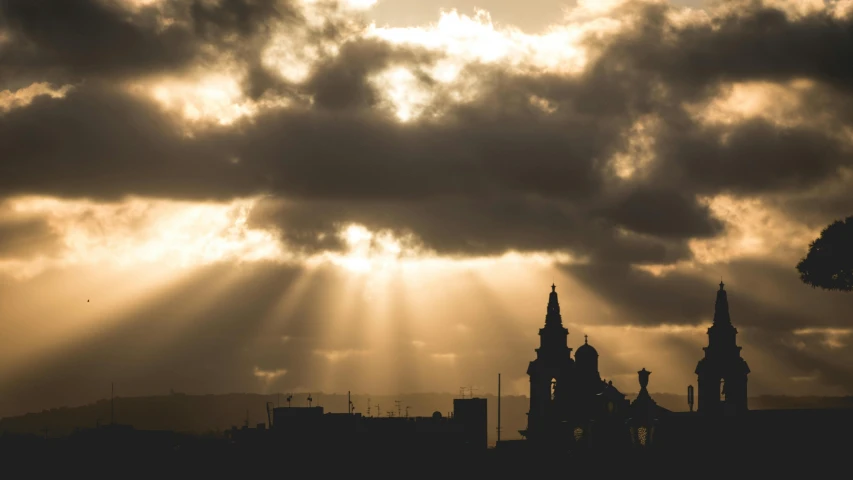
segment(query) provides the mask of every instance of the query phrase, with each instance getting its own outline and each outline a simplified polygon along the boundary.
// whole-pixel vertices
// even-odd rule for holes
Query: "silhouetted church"
[[[551,443],[591,443],[615,446],[621,442],[628,445],[628,439],[643,444],[650,440],[661,417],[673,413],[655,404],[647,390],[650,372],[644,368],[637,373],[641,391],[633,403],[610,382],[602,381],[598,368],[598,353],[588,342],[588,336],[572,358],[572,349],[568,345],[568,330],[563,326],[556,286],[552,284],[547,309],[544,327],[539,330],[540,346],[536,350],[537,358],[530,363],[527,372],[530,383],[530,405],[526,430],[519,431],[527,440]],[[734,416],[747,411],[747,376],[750,372],[748,365],[740,355],[741,348],[736,343],[737,329],[732,325],[729,313],[727,294],[721,281],[716,299],[713,324],[708,330],[709,344],[704,349],[705,357],[700,360],[695,372],[698,376],[699,394],[698,412],[704,417]]]
[[[530,440],[551,440],[569,437],[583,436],[591,420],[611,417],[621,417],[628,413],[630,401],[609,382],[602,381],[598,369],[598,352],[589,344],[586,335],[584,344],[578,348],[573,360],[571,353],[573,349],[568,346],[568,330],[563,326],[556,286],[552,284],[548,304],[544,327],[539,330],[540,347],[536,349],[537,358],[530,363],[527,372],[530,379],[530,409],[528,413],[528,427],[520,433]]]

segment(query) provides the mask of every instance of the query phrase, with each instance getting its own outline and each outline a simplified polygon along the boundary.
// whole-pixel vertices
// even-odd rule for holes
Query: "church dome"
[[[598,354],[595,348],[588,344],[588,338],[585,334],[585,343],[576,350],[575,357],[576,361],[580,361],[583,363],[590,363],[597,362]]]

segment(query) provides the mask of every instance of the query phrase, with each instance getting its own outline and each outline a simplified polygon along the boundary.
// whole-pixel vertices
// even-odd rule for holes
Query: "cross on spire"
[[[584,335],[585,340],[585,344],[588,344],[588,335]]]
[[[719,285],[720,286],[720,290],[724,290],[724,287],[725,283],[724,285],[723,281],[721,277],[721,281]]]

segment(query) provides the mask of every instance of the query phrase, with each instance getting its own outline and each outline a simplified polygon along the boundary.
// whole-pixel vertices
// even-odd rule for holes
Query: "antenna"
[[[501,440],[501,375],[499,372],[498,377],[498,385],[497,408],[497,442],[499,443]]]
[[[395,402],[394,402],[397,408],[398,414],[398,416],[402,416],[401,413],[401,404],[400,400],[395,400]]]
[[[353,414],[354,410],[354,405],[352,401],[351,400],[351,393],[352,392],[348,391],[348,408],[349,412],[347,413]]]
[[[111,405],[110,424],[113,425],[114,423],[114,382],[111,382]]]
[[[465,399],[465,387],[460,387],[460,394],[461,398]]]
[[[469,387],[470,398],[474,398],[474,392],[475,390],[479,390],[478,388],[473,386],[469,386],[468,389]]]
[[[408,418],[409,416],[409,410],[410,406],[406,406],[405,409],[405,417]]]
[[[312,405],[313,399],[310,393],[309,394],[307,398],[308,403],[309,401],[309,407],[313,406]]]
[[[286,397],[286,401],[288,405],[289,408],[291,405],[292,398],[292,394],[288,394]]]
[[[381,417],[381,409],[379,404],[378,403],[376,407],[377,409],[377,416]]]
[[[368,417],[371,416],[371,398],[368,398],[367,415]]]

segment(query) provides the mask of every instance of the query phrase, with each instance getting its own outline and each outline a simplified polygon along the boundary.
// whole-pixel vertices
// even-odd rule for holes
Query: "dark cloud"
[[[695,199],[677,191],[645,186],[630,191],[604,210],[604,214],[622,226],[638,233],[667,238],[672,237],[708,237],[721,233],[723,228],[720,221],[712,217],[707,206],[701,205]]]
[[[188,18],[163,30],[155,27],[159,13],[150,7],[133,16],[113,5],[77,0],[74,21],[103,36],[71,36],[69,22],[51,29],[52,9],[71,8],[48,1],[43,9],[9,0],[3,4],[5,21],[42,61],[89,78],[112,74],[110,67],[130,74],[157,71],[194,61],[204,45],[239,53],[250,68],[246,87],[255,98],[275,87],[313,98],[313,104],[266,112],[250,121],[184,136],[176,121],[152,103],[91,79],[62,99],[39,98],[0,117],[0,138],[13,160],[4,164],[0,188],[5,194],[40,193],[112,199],[130,194],[179,198],[226,198],[265,193],[277,198],[253,216],[256,223],[279,225],[286,239],[310,249],[332,247],[337,226],[350,221],[418,235],[429,247],[445,253],[497,253],[505,250],[572,249],[607,261],[649,263],[679,260],[688,255],[684,240],[721,233],[720,225],[694,195],[727,192],[747,194],[793,191],[819,184],[849,162],[849,150],[833,135],[816,127],[783,128],[758,120],[719,128],[698,125],[679,106],[718,93],[718,81],[748,79],[784,80],[804,75],[823,81],[839,75],[836,65],[793,51],[789,56],[813,63],[797,71],[792,62],[756,56],[751,63],[727,49],[752,37],[747,27],[763,26],[762,42],[770,53],[789,44],[776,30],[817,32],[819,17],[792,20],[764,7],[717,19],[721,29],[692,25],[677,28],[666,21],[666,6],[633,6],[631,12],[642,14],[638,27],[598,41],[599,57],[578,77],[512,75],[498,67],[470,66],[464,73],[484,85],[474,101],[460,106],[447,102],[441,86],[422,70],[438,56],[373,40],[354,39],[343,42],[338,55],[321,61],[304,85],[282,87],[282,80],[261,64],[259,54],[274,20],[298,21],[300,14],[281,2],[232,0],[216,3],[166,4],[166,11]],[[418,71],[424,86],[436,91],[441,118],[401,123],[379,108],[377,91],[367,78],[389,65],[406,65]],[[657,115],[660,126],[654,149],[657,157],[648,173],[615,188],[607,161],[629,145],[625,133],[641,115]],[[313,40],[343,37],[348,25],[331,22],[313,33]],[[822,17],[828,33],[810,41],[840,40],[841,21]],[[549,113],[531,103],[531,95],[546,100],[555,110]],[[681,52],[693,49],[703,61],[698,75],[694,57]],[[118,39],[106,47],[103,34]],[[617,228],[636,232],[625,237]]]
[[[639,69],[656,72],[668,83],[684,92],[701,93],[703,89],[723,81],[769,80],[774,81],[807,78],[849,89],[853,75],[853,68],[846,59],[853,55],[853,19],[833,17],[829,8],[800,18],[794,18],[779,9],[757,1],[732,3],[727,13],[715,16],[712,22],[675,27],[663,19],[666,8],[657,6],[646,9],[643,27],[617,44],[623,58],[631,58],[631,63]]]
[[[626,12],[639,15],[635,27],[590,41],[597,54],[583,73],[576,76],[514,74],[503,66],[470,65],[461,75],[483,86],[472,101],[461,106],[450,101],[450,92],[426,72],[440,55],[352,36],[350,23],[330,19],[324,26],[308,28],[298,12],[287,3],[269,1],[171,2],[133,14],[114,3],[78,0],[63,2],[2,0],[3,26],[10,35],[0,63],[4,78],[50,77],[56,71],[85,81],[60,100],[43,97],[0,116],[0,141],[5,153],[0,168],[0,195],[38,194],[115,199],[127,195],[220,200],[255,194],[269,195],[253,213],[252,224],[278,228],[289,243],[310,250],[341,247],[334,235],[341,223],[358,222],[373,228],[416,234],[426,247],[448,254],[492,254],[509,250],[568,250],[591,257],[595,264],[577,273],[606,292],[620,283],[650,303],[661,281],[627,270],[629,263],[669,263],[689,257],[687,239],[721,234],[721,225],[694,197],[725,192],[769,197],[805,219],[816,211],[835,214],[850,206],[850,194],[842,188],[822,202],[814,192],[850,162],[850,152],[839,133],[850,124],[849,65],[852,23],[820,13],[796,19],[757,4],[715,17],[711,24],[671,24],[666,5],[633,4]],[[121,90],[113,80],[173,70],[230,53],[250,69],[243,85],[254,99],[272,91],[298,99],[296,106],[263,112],[253,119],[184,135],[179,121],[151,102]],[[786,81],[801,78],[814,79],[817,89],[804,97],[803,114],[825,113],[832,121],[785,128],[759,119],[722,126],[700,125],[681,108],[685,102],[703,102],[721,93],[721,82],[757,80]],[[303,85],[290,85],[264,66],[259,57],[274,26],[308,29],[308,41],[338,40],[339,54],[321,59]],[[408,65],[438,98],[424,119],[402,123],[380,108],[379,93],[368,78],[391,65]],[[629,180],[616,180],[607,161],[631,145],[625,133],[646,114],[655,118],[652,167]],[[635,306],[652,322],[666,307],[640,303]],[[671,280],[673,289],[699,286],[684,278]],[[550,113],[531,102],[532,95],[548,102]],[[807,320],[778,313],[786,325]],[[685,318],[697,318],[691,307],[681,311]],[[182,20],[163,25],[163,15]]]
[[[337,109],[353,108],[360,109],[376,106],[377,94],[368,80],[369,75],[391,65],[408,65],[416,67],[420,64],[429,62],[435,55],[409,48],[396,48],[381,40],[361,40],[347,41],[341,48],[337,56],[318,67],[305,86],[305,93],[313,96],[315,106],[320,108]]]
[[[695,192],[707,194],[726,192],[749,195],[768,192],[795,191],[811,187],[837,174],[839,167],[850,165],[852,152],[846,143],[812,127],[788,128],[775,126],[765,121],[754,120],[741,123],[734,128],[697,128],[690,132],[668,132],[659,138],[660,165],[657,173],[662,177],[671,177],[673,182],[692,186]]]
[[[703,266],[691,272],[676,271],[660,277],[622,265],[577,265],[565,267],[567,272],[601,296],[608,303],[636,322],[648,325],[656,325],[662,323],[692,325],[708,322],[713,317],[715,296],[720,277],[725,280],[733,323],[736,327],[753,328],[765,331],[788,332],[798,328],[850,328],[850,320],[837,312],[849,311],[853,306],[853,297],[814,290],[802,285],[793,266],[789,268],[768,262],[744,260],[736,260],[725,264]]]
[[[24,259],[39,255],[50,256],[58,252],[62,245],[62,240],[46,221],[40,218],[16,218],[9,216],[0,221],[0,258]],[[0,207],[0,213],[8,214]]]
[[[15,109],[0,117],[0,141],[4,146],[4,155],[11,160],[0,163],[0,192],[6,195],[40,193],[79,197],[116,198],[134,194],[153,196],[181,196],[203,198],[219,196],[217,188],[225,188],[231,193],[250,193],[259,183],[241,184],[239,172],[227,156],[218,151],[216,144],[192,141],[183,136],[180,127],[153,104],[104,83],[94,83],[72,91],[65,99],[53,99],[44,96],[38,97],[26,108]]]
[[[91,78],[124,78],[157,74],[179,70],[201,61],[216,61],[221,54],[231,52],[246,54],[247,47],[255,49],[251,58],[255,58],[274,24],[303,21],[289,2],[278,0],[221,0],[216,2],[171,0],[129,10],[128,4],[107,0],[3,0],[0,4],[0,25],[11,38],[0,52],[0,78],[13,84],[16,77],[60,83],[72,83]]]

